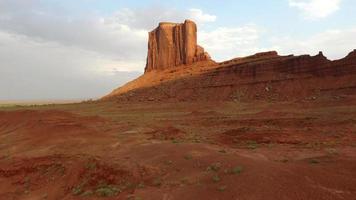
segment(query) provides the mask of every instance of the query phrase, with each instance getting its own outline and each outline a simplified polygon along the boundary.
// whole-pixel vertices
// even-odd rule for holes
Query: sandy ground
[[[121,104],[110,102],[92,102],[76,104],[0,108],[0,199],[32,200],[47,199],[114,199],[151,200],[212,199],[245,200],[274,199],[319,200],[356,199],[356,101],[350,97],[349,99],[337,99],[330,101],[314,100],[299,102],[255,102],[251,103],[231,102],[162,103]]]

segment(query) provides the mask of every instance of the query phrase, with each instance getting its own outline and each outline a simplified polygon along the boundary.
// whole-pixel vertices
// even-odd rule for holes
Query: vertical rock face
[[[205,61],[210,60],[209,54],[205,52],[203,48],[197,45],[197,26],[193,21],[187,20],[182,24],[164,22],[160,23],[158,27],[149,33],[148,51],[146,67],[144,72],[148,72],[154,70],[162,70],[164,69],[173,68],[177,66],[190,64],[201,61]]]

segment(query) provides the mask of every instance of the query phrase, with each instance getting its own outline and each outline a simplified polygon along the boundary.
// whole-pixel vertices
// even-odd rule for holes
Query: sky
[[[99,98],[121,85],[141,75],[144,69],[146,60],[148,32],[156,27],[160,21],[182,22],[186,19],[194,20],[198,26],[198,42],[217,61],[221,61],[265,51],[276,50],[282,55],[317,54],[320,50],[331,60],[340,59],[356,48],[356,0],[272,0],[268,1],[254,0],[139,0],[0,0],[0,100],[42,100]]]

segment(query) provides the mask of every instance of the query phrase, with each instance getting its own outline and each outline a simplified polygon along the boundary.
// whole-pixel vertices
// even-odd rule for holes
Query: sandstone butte
[[[177,66],[186,65],[192,64],[196,62],[210,60],[210,57],[208,53],[204,52],[204,49],[197,44],[197,27],[195,23],[187,19],[183,24],[164,22],[160,23],[158,27],[149,33],[148,51],[146,68],[145,69],[145,73],[154,70],[160,70],[177,67]]]
[[[121,102],[164,101],[243,101],[260,100],[277,101],[300,100],[314,100],[318,98],[341,98],[345,95],[356,94],[356,49],[343,59],[330,61],[320,52],[315,56],[306,55],[296,56],[292,55],[280,56],[276,51],[264,52],[242,58],[237,58],[216,64],[197,42],[197,28],[194,22],[187,20],[182,24],[172,23],[160,23],[158,27],[149,33],[147,61],[145,73],[140,77],[115,90],[100,100],[113,100]]]

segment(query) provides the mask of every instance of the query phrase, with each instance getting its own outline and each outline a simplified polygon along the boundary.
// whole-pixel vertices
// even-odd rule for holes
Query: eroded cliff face
[[[199,68],[191,67],[180,70],[170,70],[160,73],[148,73],[120,88],[116,90],[105,98],[125,102],[148,101],[250,101],[256,100],[273,101],[285,101],[346,98],[348,96],[356,96],[356,51],[352,51],[349,55],[342,59],[333,61],[328,60],[321,52],[317,55],[313,56],[307,55],[295,56],[291,55],[287,56],[280,56],[275,52],[269,52],[254,54],[256,55],[235,59],[217,64],[216,66]]]
[[[193,21],[187,20],[182,24],[164,22],[160,23],[158,27],[149,33],[148,49],[147,62],[145,72],[148,72],[154,70],[162,70],[172,68],[183,65],[187,65],[192,64],[196,62],[205,61],[211,60],[209,54],[205,52],[203,48],[197,45],[197,26]]]
[[[149,72],[119,88],[101,99],[106,100],[114,100],[127,102],[144,101],[199,101],[204,100],[211,101],[241,101],[262,100],[271,101],[310,100],[330,98],[337,99],[353,95],[356,100],[356,49],[343,59],[332,61],[328,60],[321,52],[314,56],[306,55],[296,56],[292,55],[280,56],[276,51],[262,52],[248,57],[238,58],[219,63],[212,61],[204,49],[197,45],[197,29],[194,22],[187,20],[183,24],[167,23],[160,23],[159,27],[149,33],[149,45],[147,61],[145,72]]]

